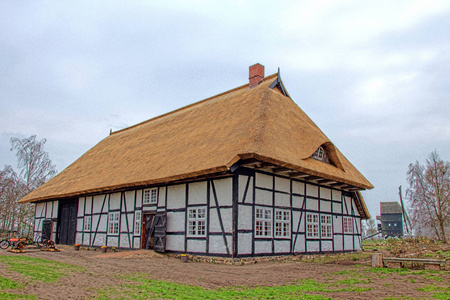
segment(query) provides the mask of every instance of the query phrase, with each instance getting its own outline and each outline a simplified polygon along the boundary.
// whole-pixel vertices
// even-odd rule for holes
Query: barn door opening
[[[141,247],[144,249],[152,249],[158,252],[165,252],[166,238],[166,232],[167,216],[165,212],[163,213],[156,213],[144,214],[143,222],[142,239]]]
[[[69,201],[64,202],[60,201],[59,216],[58,220],[57,243],[62,244],[71,245],[75,244],[76,230],[77,223],[78,201],[76,200]]]
[[[155,213],[145,213],[143,216],[142,227],[141,246],[142,249],[153,249],[154,245],[154,225]]]
[[[53,222],[50,220],[45,220],[43,221],[41,239],[43,239],[39,242],[43,242],[45,240],[51,240],[53,229]]]

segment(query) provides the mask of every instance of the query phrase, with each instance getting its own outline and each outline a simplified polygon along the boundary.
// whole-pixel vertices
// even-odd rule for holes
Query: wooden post
[[[375,254],[372,254],[372,267],[376,268],[377,267],[383,267],[383,254],[379,253]]]

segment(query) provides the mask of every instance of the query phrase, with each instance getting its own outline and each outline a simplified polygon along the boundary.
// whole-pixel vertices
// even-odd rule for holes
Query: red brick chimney
[[[264,75],[264,66],[258,63],[249,67],[249,87],[250,89],[257,86],[259,83],[263,81]]]

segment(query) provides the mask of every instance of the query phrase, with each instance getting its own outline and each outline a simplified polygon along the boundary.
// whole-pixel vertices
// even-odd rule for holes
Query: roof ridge
[[[140,126],[148,123],[176,113],[201,104],[206,102],[211,101],[214,99],[247,87],[248,87],[248,83],[232,89],[219,94],[213,96],[193,103],[174,110],[152,118],[128,127],[113,132],[112,131],[110,135],[114,135],[114,134],[123,132]],[[272,79],[274,77],[278,76],[278,73],[274,73],[263,78],[263,81]]]

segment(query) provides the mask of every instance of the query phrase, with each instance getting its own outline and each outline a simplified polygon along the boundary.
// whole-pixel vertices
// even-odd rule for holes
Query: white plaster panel
[[[318,211],[318,200],[309,198],[307,198],[306,207],[309,211],[310,210]]]
[[[305,193],[305,183],[296,181],[293,180],[292,185],[292,192],[297,194],[304,195]]]
[[[356,236],[354,236],[354,242],[355,248],[354,250],[358,251],[362,250],[361,242],[360,237]]]
[[[290,195],[281,193],[275,193],[275,206],[290,207]]]
[[[83,234],[84,233],[77,232],[76,234],[75,243],[80,244],[82,244]]]
[[[290,180],[286,178],[280,177],[275,177],[275,190],[290,193]]]
[[[133,232],[133,228],[132,223],[134,216],[134,214],[128,213],[129,214],[123,213],[121,213],[120,218],[121,218],[120,223],[120,232]],[[128,228],[127,225],[127,218],[128,220]]]
[[[223,236],[219,235],[209,236],[209,252],[212,254],[227,254],[226,246],[224,242]],[[232,245],[230,236],[227,236],[226,238],[228,246],[229,251],[231,254],[231,247]]]
[[[333,232],[336,233],[342,233],[342,217],[340,216],[334,216],[333,219]]]
[[[131,248],[130,246],[130,242],[128,234],[120,234],[120,243],[119,247],[124,248]]]
[[[238,254],[241,255],[251,255],[252,241],[252,233],[239,233],[238,236]]]
[[[79,243],[85,245],[90,245],[91,241],[90,240],[91,238],[91,234],[89,233],[84,233],[83,235],[83,239],[82,243]]]
[[[344,202],[345,200],[344,209],[344,214],[350,214],[348,215],[352,214],[352,203],[351,198],[350,198],[346,196],[343,198],[345,199]]]
[[[309,184],[306,184],[306,194],[309,196],[317,197],[319,196],[318,193],[318,186],[313,185]]]
[[[78,209],[77,216],[80,217],[84,216],[84,209],[85,201],[85,197],[80,197],[78,200]],[[49,213],[49,209],[51,209],[51,204],[49,201],[48,204],[50,204],[47,209],[47,216]]]
[[[334,237],[334,248],[335,246],[334,250],[337,251],[341,251],[343,250],[342,237],[343,236],[339,235]]]
[[[353,232],[356,233],[361,233],[360,227],[361,229],[360,219],[358,218],[353,218]]]
[[[95,235],[95,240],[93,240],[93,246],[101,246],[106,245],[106,234],[100,233],[102,234],[99,234]]]
[[[269,189],[273,189],[273,177],[268,175],[256,172],[255,176],[256,180],[256,186],[259,187]]]
[[[301,252],[305,252],[305,237],[306,236],[298,234],[297,239],[294,248],[294,252],[298,253]],[[293,236],[293,245],[295,241],[295,236]]]
[[[324,187],[320,187],[320,198],[323,199],[330,200],[332,199],[331,194],[331,189],[329,188]]]
[[[158,206],[165,206],[166,198],[166,187],[160,187],[159,190],[159,195]]]
[[[252,184],[253,178],[249,176],[239,175],[239,195],[238,202],[252,203],[253,184],[252,186]],[[249,177],[250,179],[250,180],[246,195],[245,196],[246,197],[244,200],[244,195],[246,186]]]
[[[110,195],[109,205],[109,209],[112,210],[116,210],[120,208],[121,197],[121,193],[120,192],[118,193],[114,193]]]
[[[104,199],[105,199],[105,195],[96,195],[98,196],[94,196],[93,207],[93,213],[97,213],[101,212],[102,206]],[[106,207],[106,211],[107,209],[107,202],[105,203],[104,208],[104,212]],[[107,195],[106,196],[107,198],[108,196]],[[106,201],[107,201],[107,199],[106,197]]]
[[[34,222],[34,231],[39,231],[39,233],[42,229],[42,220],[40,219],[35,219]]]
[[[188,204],[206,204],[207,202],[207,183],[206,181],[202,181],[200,182],[190,183],[188,186]]]
[[[118,247],[118,236],[108,236],[107,239],[107,246],[110,247]]]
[[[77,218],[77,224],[76,229],[78,232],[83,231],[83,227],[84,219],[82,218]]]
[[[320,251],[333,251],[333,245],[332,241],[331,241],[325,240],[327,241],[322,241],[322,250]]]
[[[333,202],[332,204],[333,208],[333,212],[336,213],[341,213],[342,211],[341,203],[339,203]]]
[[[50,201],[48,202],[47,203],[46,218],[49,219],[53,218],[52,217],[52,213],[53,207],[52,209],[53,205],[53,201]]]
[[[353,209],[353,214],[356,216],[360,216],[358,209],[357,209],[355,201],[352,201]]]
[[[307,251],[310,252],[319,252],[320,250],[320,245],[318,241],[307,241]]]
[[[168,186],[167,193],[168,198],[167,203],[167,208],[170,209],[182,208],[185,207],[185,203],[186,185],[184,184],[179,184],[181,185]]]
[[[140,249],[141,245],[141,241],[140,237],[137,237],[133,238],[133,248],[136,249]],[[167,246],[166,247],[167,249]]]
[[[85,214],[89,214],[91,213],[92,203],[92,197],[90,196],[91,197],[86,197],[85,202],[85,207],[84,212]]]
[[[257,204],[272,205],[272,195],[273,193],[269,191],[256,189],[255,196],[255,204]]]
[[[342,192],[339,190],[334,190],[333,188],[332,193],[332,200],[341,201],[342,199]]]
[[[226,179],[214,180],[214,185],[219,205],[224,206],[231,206],[232,204],[232,178],[224,178]],[[213,194],[211,194],[211,198],[211,203],[215,203],[214,201]],[[211,193],[212,193],[212,187],[211,189]]]
[[[326,212],[330,213],[331,211],[331,201],[325,201],[321,200],[320,203],[320,211],[322,212]]]
[[[353,236],[349,235],[345,235],[344,238],[344,250],[353,250]]]
[[[302,195],[301,197],[297,196],[291,196],[293,197],[292,200],[292,206],[295,208],[302,208],[303,206],[304,197]]]
[[[206,240],[192,240],[188,239],[187,244],[187,248],[186,252],[196,252],[205,253],[206,251]]]
[[[274,252],[277,253],[285,253],[290,252],[290,241],[282,240],[275,240],[274,243]]]
[[[44,217],[45,215],[45,203],[37,203],[36,205],[35,216],[39,218],[40,217]]]
[[[108,215],[106,214],[102,214],[104,215],[101,215],[99,224],[98,229],[98,231],[106,231],[107,229],[107,225]],[[92,224],[96,226],[97,223],[92,223]],[[95,230],[94,226],[93,229],[94,230]]]
[[[245,229],[249,230],[252,229],[252,207],[250,206],[239,205],[238,208],[238,229]]]
[[[232,209],[230,208],[221,208],[220,211],[224,229],[226,233],[228,233],[232,231]],[[217,209],[215,208],[211,208],[210,211],[210,232],[222,232],[219,219],[218,216]]]
[[[136,207],[141,207],[142,205],[142,190],[137,190],[136,197],[135,202],[136,200]]]
[[[167,232],[185,232],[185,212],[168,212],[167,215]]]
[[[130,212],[134,211],[135,193],[135,191],[127,191],[129,192],[125,192],[126,206],[126,211]],[[123,211],[125,211],[125,205],[123,205],[122,210]]]
[[[57,218],[58,216],[59,201],[53,201],[53,211],[52,216],[53,218]]]
[[[294,211],[292,212],[293,222],[293,226],[292,231],[297,231],[298,223],[300,220],[300,224],[299,231],[302,232],[304,231],[304,220],[306,213],[300,214],[302,213],[298,211]],[[301,221],[300,219],[301,216]]]
[[[153,205],[154,206],[143,206],[142,209],[144,212],[156,212],[157,208],[157,207]]]
[[[167,250],[176,251],[184,251],[184,244],[185,236],[183,235],[166,235],[166,248]]]
[[[272,242],[270,241],[262,241],[255,239],[255,254],[268,253],[272,253]]]

